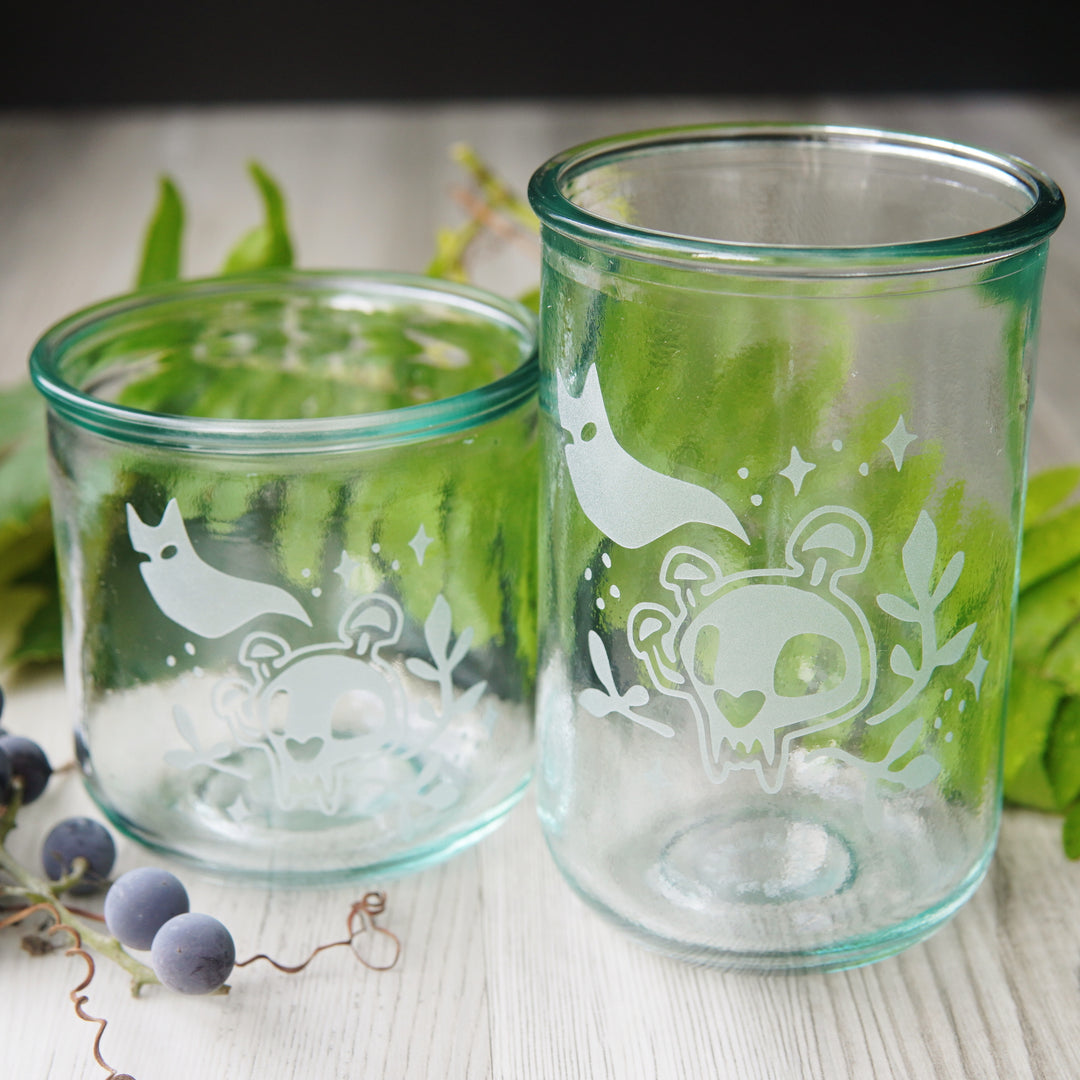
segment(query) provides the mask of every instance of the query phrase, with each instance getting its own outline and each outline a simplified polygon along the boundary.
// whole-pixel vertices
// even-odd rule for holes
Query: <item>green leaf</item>
[[[39,612],[53,598],[47,589],[32,585],[0,586],[0,611],[3,615],[0,625],[0,671],[12,663],[15,653],[22,643],[24,631]]]
[[[1023,665],[1014,665],[1008,703],[1004,759],[1004,794],[1009,801],[1043,810],[1056,810],[1057,804],[1052,784],[1044,764],[1044,754],[1061,696],[1058,688],[1041,678],[1038,672]]]
[[[1059,573],[1033,586],[1021,594],[1018,602],[1014,641],[1014,656],[1024,662],[1039,664],[1052,646],[1080,616],[1080,561]]]
[[[159,200],[145,234],[142,257],[136,280],[136,289],[162,283],[175,281],[180,278],[181,258],[181,244],[184,226],[184,208],[178,188],[170,177],[164,175],[160,180]]]
[[[1025,529],[1039,521],[1068,498],[1080,484],[1080,465],[1070,465],[1046,470],[1029,478],[1026,495],[1024,522]]]
[[[0,525],[13,521],[25,526],[48,503],[48,482],[43,401],[33,386],[25,382],[0,393]]]
[[[238,274],[273,268],[285,268],[293,266],[294,252],[288,228],[285,201],[278,184],[257,162],[250,162],[248,168],[263,201],[265,221],[246,233],[227,255],[223,268],[224,274]]]
[[[1039,670],[1043,677],[1055,682],[1068,694],[1080,694],[1080,623],[1074,623],[1054,644],[1047,654]]]
[[[1023,590],[1052,575],[1080,559],[1080,505],[1075,505],[1052,517],[1041,521],[1024,531],[1020,573],[1020,589]]]
[[[24,625],[20,641],[8,658],[13,665],[54,661],[60,660],[62,656],[62,624],[58,591],[54,589],[38,609]]]
[[[1065,818],[1063,829],[1063,844],[1066,856],[1073,860],[1080,859],[1080,802],[1070,808]]]
[[[1058,709],[1051,728],[1045,754],[1045,766],[1059,808],[1066,808],[1080,796],[1080,698],[1070,698]]]

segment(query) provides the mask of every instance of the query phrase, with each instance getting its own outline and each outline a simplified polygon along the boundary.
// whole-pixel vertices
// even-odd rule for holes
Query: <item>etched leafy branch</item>
[[[893,765],[913,748],[922,731],[924,721],[920,717],[904,727],[879,761],[867,761],[837,747],[821,748],[810,753],[809,758],[831,758],[856,767],[864,773],[869,781],[866,787],[864,808],[868,823],[874,828],[881,823],[882,811],[879,790],[881,783],[897,784],[911,791],[924,787],[936,779],[941,770],[940,764],[928,754],[920,754],[910,760],[902,769],[894,770]]]
[[[487,688],[486,680],[479,681],[455,697],[452,676],[454,670],[467,655],[473,639],[473,628],[465,627],[451,648],[451,609],[441,593],[436,599],[424,626],[425,637],[432,663],[416,657],[406,658],[406,669],[419,678],[439,685],[441,713],[436,717],[432,712],[432,718],[437,720],[438,728],[428,741],[433,741],[446,727],[454,716],[467,712],[476,707]]]
[[[972,623],[938,646],[935,613],[956,586],[964,565],[964,552],[953,554],[935,586],[931,586],[938,545],[937,531],[930,517],[923,510],[902,550],[902,562],[914,604],[894,594],[882,593],[877,596],[877,602],[883,611],[901,621],[918,625],[921,643],[920,666],[916,666],[908,650],[902,644],[895,645],[890,656],[890,665],[894,673],[910,681],[911,685],[890,707],[867,720],[867,724],[878,724],[895,715],[910,704],[927,685],[935,669],[959,662],[966,650],[978,624]]]
[[[192,719],[186,710],[180,705],[174,705],[173,711],[174,724],[178,732],[191,749],[187,750],[177,749],[166,751],[163,756],[166,763],[180,769],[187,769],[202,766],[247,780],[251,779],[250,773],[222,762],[234,753],[234,748],[225,742],[219,742],[208,748],[204,748],[198,738]]]
[[[650,699],[647,689],[638,683],[632,686],[622,695],[617,689],[609,658],[602,640],[595,631],[590,629],[588,639],[590,656],[595,673],[605,689],[588,688],[579,693],[579,704],[595,717],[599,718],[614,713],[625,717],[667,738],[673,737],[675,733],[671,726],[634,712],[634,708],[646,705]]]

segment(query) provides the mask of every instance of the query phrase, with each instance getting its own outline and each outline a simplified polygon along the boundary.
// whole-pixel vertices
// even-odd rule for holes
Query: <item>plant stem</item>
[[[13,894],[22,896],[32,903],[45,902],[54,905],[63,923],[75,929],[86,944],[102,955],[112,960],[130,974],[132,994],[137,996],[143,985],[160,983],[152,970],[129,955],[115,938],[101,933],[89,926],[61,903],[53,893],[51,884],[31,874],[0,844],[0,866],[17,884],[18,888],[14,889],[0,885],[0,895]]]

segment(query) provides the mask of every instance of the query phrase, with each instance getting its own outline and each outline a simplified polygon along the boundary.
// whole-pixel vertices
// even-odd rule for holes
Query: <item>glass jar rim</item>
[[[588,246],[617,255],[696,268],[784,274],[805,270],[828,277],[907,273],[992,262],[1029,249],[1046,240],[1061,223],[1065,210],[1064,198],[1056,183],[1044,172],[1020,158],[942,139],[881,129],[823,124],[762,123],[699,124],[647,130],[590,141],[557,154],[535,171],[528,186],[529,199],[543,226]],[[1031,204],[1023,213],[996,226],[969,233],[897,243],[825,246],[736,241],[669,233],[615,221],[586,210],[566,194],[570,182],[597,167],[630,157],[669,152],[703,145],[742,145],[752,142],[828,145],[940,160],[982,175],[996,175],[1027,191]]]
[[[364,449],[439,438],[475,428],[514,410],[535,394],[539,375],[535,316],[524,305],[473,286],[409,273],[351,270],[289,270],[183,280],[151,287],[107,299],[73,313],[44,332],[30,352],[30,377],[53,411],[84,428],[126,442],[224,454],[252,455]],[[86,336],[135,313],[199,300],[252,300],[322,294],[415,303],[433,301],[506,327],[519,340],[521,361],[514,370],[484,385],[429,402],[380,411],[327,417],[265,420],[212,418],[150,412],[100,399],[65,380],[60,367],[64,354]]]

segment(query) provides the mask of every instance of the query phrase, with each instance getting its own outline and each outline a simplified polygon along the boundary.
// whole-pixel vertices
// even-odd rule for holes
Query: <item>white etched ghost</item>
[[[176,500],[172,498],[156,526],[145,524],[130,503],[126,505],[129,535],[134,550],[150,559],[140,564],[140,572],[157,606],[170,619],[191,632],[205,638],[222,637],[259,616],[275,614],[288,616],[311,626],[310,618],[295,598],[280,587],[224,573],[204,562],[194,550]]]

